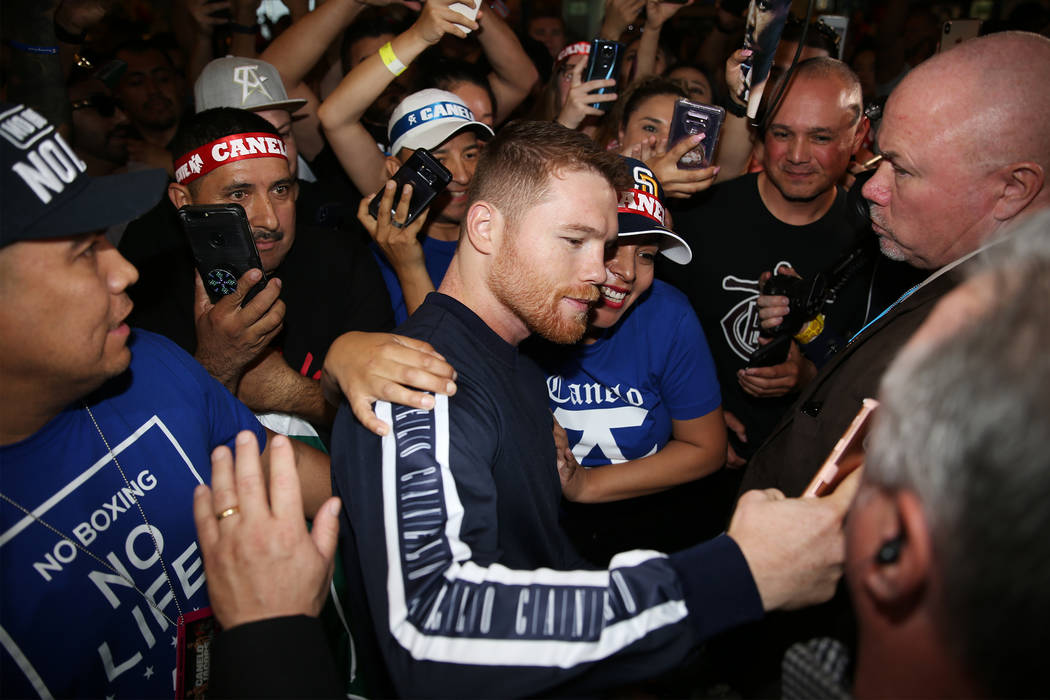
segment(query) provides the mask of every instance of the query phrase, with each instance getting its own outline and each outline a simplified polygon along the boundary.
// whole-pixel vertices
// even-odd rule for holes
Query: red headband
[[[568,44],[561,50],[557,56],[555,63],[560,64],[571,56],[579,54],[584,55],[589,55],[591,48],[590,42],[584,41]]]
[[[281,138],[265,132],[254,132],[229,135],[198,148],[184,155],[175,161],[175,178],[177,183],[185,184],[193,181],[228,163],[253,158],[276,157],[287,159],[285,146]]]

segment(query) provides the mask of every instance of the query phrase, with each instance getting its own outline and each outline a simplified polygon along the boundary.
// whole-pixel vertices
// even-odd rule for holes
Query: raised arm
[[[619,41],[620,37],[629,25],[635,22],[641,11],[646,5],[646,0],[606,0],[604,16],[597,37],[613,41]]]
[[[477,35],[485,55],[493,69],[488,78],[496,99],[495,124],[501,124],[528,95],[539,78],[538,72],[510,27],[494,12],[482,12],[480,18],[481,31]]]
[[[367,196],[379,190],[387,179],[383,163],[384,159],[368,132],[361,123],[361,117],[395,77],[378,53],[364,60],[346,75],[336,89],[321,105],[318,114],[328,140],[345,170],[361,193]],[[428,47],[437,43],[446,32],[462,37],[467,35],[454,24],[462,24],[476,30],[478,25],[448,7],[457,0],[431,0],[425,4],[417,21],[404,32],[393,39],[391,45],[393,54],[400,63],[406,66]]]
[[[654,75],[662,26],[669,20],[682,8],[692,4],[693,0],[688,0],[684,3],[680,3],[656,0],[647,0],[645,29],[640,38],[632,80],[637,80],[648,75]]]
[[[605,114],[602,110],[591,106],[595,103],[610,103],[615,101],[619,96],[617,92],[609,92],[602,94],[591,94],[596,90],[602,88],[616,88],[616,79],[596,80],[582,82],[582,75],[587,65],[587,61],[583,60],[576,63],[571,70],[571,86],[561,110],[554,120],[570,129],[576,129],[590,116],[599,117]]]
[[[213,3],[208,0],[180,0],[173,8],[173,24],[183,49],[188,57],[187,72],[187,83],[193,84],[204,68],[213,58],[212,38],[215,28],[226,24],[228,19],[214,14],[231,8],[229,0]]]
[[[391,0],[372,0],[365,2],[358,0],[328,0],[280,34],[259,57],[277,68],[289,97],[307,99],[307,104],[297,112],[293,127],[300,151],[309,159],[317,155],[323,147],[318,116],[320,101],[303,80],[322,57],[326,51],[342,34],[365,7],[391,4]],[[404,2],[409,6],[418,8],[418,3]]]
[[[715,162],[720,168],[716,181],[720,182],[738,177],[744,173],[753,147],[749,122],[746,116],[737,116],[731,109],[727,109],[721,133],[719,146]],[[739,49],[730,56],[725,65],[725,76],[728,89],[728,99],[739,113],[746,109],[746,103],[741,102],[739,97],[743,84],[743,77],[740,67],[745,59],[751,54],[751,49]]]

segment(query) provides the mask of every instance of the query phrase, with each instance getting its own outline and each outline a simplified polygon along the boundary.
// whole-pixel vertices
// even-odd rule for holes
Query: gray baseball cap
[[[231,56],[213,60],[207,64],[196,81],[194,89],[196,112],[218,107],[238,108],[253,111],[280,109],[295,112],[307,103],[305,99],[289,99],[278,72],[272,65],[262,60]]]

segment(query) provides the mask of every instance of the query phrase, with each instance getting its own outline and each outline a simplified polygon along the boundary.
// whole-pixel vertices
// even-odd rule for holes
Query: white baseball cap
[[[395,155],[402,149],[435,148],[459,131],[469,128],[488,136],[493,136],[492,130],[482,122],[476,121],[472,112],[460,98],[451,92],[435,89],[424,89],[408,96],[396,107],[391,116],[388,127],[388,142],[390,146],[390,153]]]

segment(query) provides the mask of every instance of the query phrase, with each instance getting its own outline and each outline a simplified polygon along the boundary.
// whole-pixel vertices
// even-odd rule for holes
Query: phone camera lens
[[[210,245],[216,248],[220,248],[224,246],[224,238],[222,234],[217,232],[211,234],[209,241]]]

